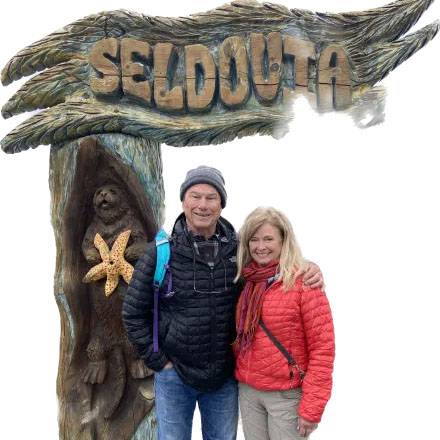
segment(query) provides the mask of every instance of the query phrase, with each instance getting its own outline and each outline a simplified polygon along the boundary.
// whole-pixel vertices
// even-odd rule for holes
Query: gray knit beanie
[[[197,184],[204,183],[211,185],[217,190],[220,195],[221,199],[221,205],[223,209],[226,206],[227,194],[224,186],[225,182],[223,177],[220,171],[215,168],[207,166],[202,165],[194,169],[188,170],[185,180],[182,184],[180,190],[180,200],[183,201],[184,196],[187,190],[192,186]]]

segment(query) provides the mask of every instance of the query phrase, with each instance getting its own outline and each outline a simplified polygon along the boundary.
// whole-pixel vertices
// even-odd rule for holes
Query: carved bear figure
[[[99,384],[104,382],[109,368],[114,368],[117,372],[118,383],[113,384],[114,392],[120,395],[118,401],[122,396],[126,379],[126,363],[133,378],[142,379],[152,374],[142,360],[138,358],[133,347],[128,340],[122,323],[121,312],[123,300],[128,285],[120,278],[119,284],[114,292],[108,298],[104,293],[105,279],[92,283],[89,288],[92,310],[90,333],[90,339],[87,349],[89,363],[84,372],[83,379],[86,383]],[[117,185],[110,183],[99,187],[95,192],[93,199],[94,217],[86,232],[82,244],[82,253],[91,267],[101,262],[101,257],[94,244],[95,235],[99,233],[110,249],[117,238],[123,231],[132,230],[124,255],[125,259],[132,264],[141,256],[145,249],[147,238],[145,230],[129,206],[126,193]],[[115,408],[107,410],[109,418]]]

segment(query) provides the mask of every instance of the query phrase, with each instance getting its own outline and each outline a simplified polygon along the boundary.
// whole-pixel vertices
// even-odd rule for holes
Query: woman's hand
[[[323,289],[324,285],[323,276],[319,266],[312,262],[306,262],[304,267],[298,275],[303,275],[303,280],[304,284],[314,289],[320,288]]]
[[[307,437],[317,428],[318,424],[310,422],[299,416],[298,419],[298,424],[297,429],[301,437]]]

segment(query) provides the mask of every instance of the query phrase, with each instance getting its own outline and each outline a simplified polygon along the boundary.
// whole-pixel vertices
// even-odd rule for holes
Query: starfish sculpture
[[[110,252],[108,245],[98,232],[94,239],[94,245],[99,251],[102,261],[102,262],[90,269],[83,279],[83,282],[88,283],[99,280],[105,277],[107,278],[105,286],[105,294],[107,297],[111,295],[119,284],[119,276],[123,277],[124,281],[128,284],[131,280],[134,269],[132,265],[125,260],[124,255],[127,244],[130,236],[131,230],[127,230],[120,234],[115,241]]]

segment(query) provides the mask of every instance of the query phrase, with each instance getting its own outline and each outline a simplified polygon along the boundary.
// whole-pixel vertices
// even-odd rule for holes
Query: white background
[[[438,420],[440,385],[439,341],[440,329],[439,270],[440,220],[438,191],[440,187],[439,159],[440,36],[384,80],[388,93],[385,124],[365,130],[355,128],[350,118],[341,114],[318,116],[303,103],[296,106],[296,117],[287,136],[278,141],[268,137],[251,137],[220,146],[184,148],[163,147],[164,170],[167,198],[167,228],[179,212],[178,189],[187,169],[204,163],[222,169],[230,198],[223,215],[239,227],[247,213],[258,205],[272,205],[285,211],[291,219],[305,256],[318,263],[323,270],[336,325],[337,347],[333,394],[318,430],[313,435],[314,440],[429,439],[440,439]],[[59,315],[52,292],[55,252],[49,212],[48,166],[49,146],[42,146],[35,150],[13,155],[0,154],[1,229],[2,233],[0,258],[1,278],[0,337],[1,357],[0,392],[3,409],[0,438],[57,439],[57,406],[55,392],[59,339]],[[41,0],[37,2],[9,2],[3,7],[0,28],[1,50],[0,64],[4,65],[17,51],[76,19],[103,10],[125,8],[151,15],[185,15],[210,9],[221,4],[221,0],[182,2],[167,0],[152,2],[141,1],[67,2]],[[385,4],[386,0],[334,1],[294,0],[281,2],[291,7],[336,12],[367,9]],[[416,28],[440,17],[440,9],[437,2],[424,16]],[[0,137],[4,136],[26,116],[0,122]],[[19,85],[0,88],[0,102],[5,103]],[[197,424],[194,429],[194,438],[202,438]]]

